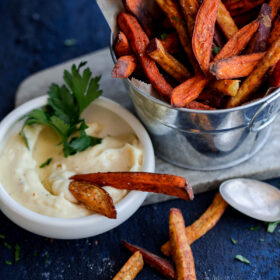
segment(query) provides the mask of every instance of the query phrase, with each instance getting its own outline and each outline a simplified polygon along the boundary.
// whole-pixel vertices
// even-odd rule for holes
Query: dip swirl
[[[22,137],[17,134],[13,135],[9,140],[0,157],[0,180],[4,187],[12,198],[25,207],[35,212],[45,215],[54,217],[75,218],[90,215],[93,213],[77,202],[68,189],[69,181],[69,177],[75,174],[100,172],[135,171],[141,171],[143,156],[143,152],[139,141],[134,134],[128,134],[116,136],[108,136],[104,137],[101,143],[75,155],[65,158],[62,151],[61,145],[58,145],[59,139],[55,132],[49,128],[41,125],[34,125],[25,128],[25,132],[29,145],[29,150],[26,146]],[[127,190],[118,190],[108,186],[104,187],[112,198],[115,204],[119,201],[127,194]],[[88,124],[87,134],[92,136],[99,137],[103,128],[97,123],[93,122]],[[52,159],[49,165],[40,169],[40,165],[50,158]]]

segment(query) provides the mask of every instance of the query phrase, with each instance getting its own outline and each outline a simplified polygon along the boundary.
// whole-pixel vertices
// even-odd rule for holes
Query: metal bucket
[[[234,108],[211,111],[205,111],[182,108],[175,108],[138,88],[128,79],[123,80],[137,112],[138,116],[144,124],[150,134],[157,155],[167,161],[181,167],[197,170],[214,170],[226,168],[236,165],[248,159],[260,150],[269,137],[272,126],[271,125],[278,115],[280,111],[280,87],[266,97],[251,103]],[[111,46],[111,52],[114,62],[117,61]]]

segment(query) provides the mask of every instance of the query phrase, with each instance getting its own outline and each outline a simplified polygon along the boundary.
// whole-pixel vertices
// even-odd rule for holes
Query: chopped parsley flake
[[[167,33],[163,33],[160,35],[161,39],[162,40],[164,41],[167,37],[169,35]]]
[[[268,223],[267,232],[272,233],[274,232],[278,225],[279,223],[280,225],[280,221],[278,221],[274,222]]]
[[[5,236],[1,234],[0,235],[0,239],[5,239]]]
[[[51,163],[52,159],[53,158],[49,158],[38,167],[40,168],[44,168],[44,167],[49,165]]]
[[[248,229],[252,231],[256,231],[261,227],[257,226],[253,226],[255,227],[251,227]]]
[[[236,239],[232,238],[231,239],[231,240],[234,245],[238,243],[238,241]]]
[[[12,247],[11,245],[6,242],[4,242],[4,246],[9,249],[13,248]]]
[[[241,255],[236,255],[234,259],[247,264],[250,264],[250,261],[248,259]]]
[[[6,259],[5,264],[10,265],[12,265],[12,262],[7,260]]]
[[[14,253],[15,263],[18,263],[20,259],[21,251],[20,246],[17,244],[15,244],[15,246],[14,251],[15,249]]]

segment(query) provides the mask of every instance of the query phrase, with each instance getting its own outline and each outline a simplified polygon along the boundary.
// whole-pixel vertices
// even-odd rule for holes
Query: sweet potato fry
[[[188,241],[190,245],[198,239],[204,235],[215,226],[217,222],[218,222],[225,211],[228,205],[223,199],[220,194],[221,193],[217,193],[215,196],[213,201],[206,211],[202,214],[202,216],[191,225],[186,228],[186,232],[188,239]],[[171,252],[170,242],[168,240],[161,248],[162,253],[168,256],[172,253]]]
[[[267,3],[263,3],[261,8],[258,19],[260,23],[257,31],[251,41],[246,51],[247,53],[251,53],[262,52],[266,50],[267,41],[268,39],[271,27],[271,18],[272,8]]]
[[[210,64],[210,71],[218,80],[239,78],[248,76],[263,57],[265,53],[261,52],[262,53],[256,53],[247,55],[235,56],[232,57],[219,60]]]
[[[125,56],[128,55],[132,54],[132,52],[127,38],[123,32],[119,32],[116,38],[114,48],[115,53],[117,57]]]
[[[117,20],[118,24],[121,29],[126,35],[130,42],[133,51],[138,58],[145,74],[150,81],[152,85],[158,92],[160,94],[167,99],[169,99],[172,91],[172,87],[163,77],[160,73],[154,61],[145,53],[149,40],[147,36],[143,30],[135,17],[127,13],[121,12],[118,16]]]
[[[75,198],[89,209],[97,213],[112,219],[116,219],[117,213],[112,199],[108,193],[103,189],[95,185],[90,183],[82,182],[72,181],[69,186],[69,190]]]
[[[199,8],[199,4],[197,0],[179,0],[179,3],[181,7],[187,26],[188,34],[189,34],[189,38],[192,38],[193,31],[195,23],[197,13]]]
[[[184,65],[183,65],[176,59],[165,50],[160,40],[155,38],[151,41],[147,47],[146,52],[151,58],[155,61],[169,74],[177,80],[177,81],[182,82],[184,81],[190,77],[190,73],[189,72]]]
[[[255,32],[256,32],[259,26],[259,22],[258,21],[254,21],[240,29],[239,31],[235,33],[231,39],[229,40],[215,57],[212,61],[216,61],[221,59],[226,58],[240,54],[244,48],[245,48]]]
[[[228,9],[232,16],[236,16],[244,13],[251,10],[256,7],[262,4],[266,0],[229,0],[225,2],[226,8]]]
[[[112,71],[112,77],[115,78],[128,78],[134,71],[136,67],[136,63],[137,63],[136,59],[134,55],[126,55],[128,56],[123,56],[118,59]]]
[[[237,106],[241,104],[247,100],[250,96],[253,93],[260,87],[263,81],[263,78],[266,73],[269,69],[269,68],[273,66],[277,63],[280,58],[280,37],[278,37],[278,38],[267,51],[263,58],[258,64],[252,72],[242,84],[236,96],[235,97],[231,97],[227,106],[229,108]]]
[[[172,91],[171,98],[171,102],[173,106],[178,107],[184,107],[189,103],[195,100],[203,90],[206,85],[209,81],[209,78],[207,78],[201,75],[196,75],[178,86]]]
[[[145,5],[145,2],[141,0],[122,0],[123,3],[127,11],[128,11],[134,15],[138,20],[139,21],[148,37],[151,38],[153,37],[155,33],[153,20],[152,16],[148,10]]]
[[[271,76],[270,82],[270,86],[273,87],[280,87],[280,60],[279,60],[274,69]]]
[[[278,0],[270,0],[268,4],[272,9],[271,16],[272,21],[273,21],[277,14],[280,7],[280,1]]]
[[[229,96],[235,96],[237,93],[239,89],[240,84],[240,80],[233,80],[229,79],[231,80],[223,80],[213,81],[210,85],[211,88],[216,90],[217,91]]]
[[[178,37],[176,33],[171,33],[167,35],[166,38],[162,39],[161,38],[161,42],[164,48],[167,52],[172,54],[178,50],[179,40],[178,42]]]
[[[161,174],[140,172],[110,172],[106,173],[96,173],[76,175],[70,178],[73,180],[88,182],[95,184],[99,186],[111,186],[118,189],[136,190],[140,191],[149,192],[161,193],[169,195],[173,195],[186,200],[193,200],[193,194],[192,189],[186,182],[185,178],[178,176],[165,174]]]
[[[134,280],[137,275],[143,268],[144,264],[143,258],[140,252],[138,251],[133,254],[121,269],[113,279],[114,280]]]
[[[280,15],[278,15],[275,19],[273,23],[273,26],[268,39],[268,46],[272,46],[271,45],[280,35]]]
[[[177,32],[180,41],[183,48],[187,55],[190,62],[196,71],[197,68],[198,70],[198,66],[195,60],[191,46],[189,36],[188,38],[186,26],[183,18],[182,17],[177,4],[175,1],[169,0],[156,0],[157,3],[164,12],[168,17],[172,25],[173,25]]]
[[[204,0],[198,12],[193,33],[192,44],[194,54],[201,68],[204,73],[208,73],[212,51],[213,38],[215,29],[215,24],[217,16],[218,11],[218,7],[220,3],[220,0]]]
[[[176,279],[176,276],[173,264],[169,261],[154,254],[148,251],[147,250],[136,245],[131,244],[123,240],[122,242],[125,247],[130,251],[134,253],[135,252],[139,251],[142,255],[145,263],[149,265],[151,267],[155,269],[168,279]]]
[[[176,267],[176,274],[178,280],[193,280],[197,279],[196,276],[194,261],[192,252],[185,229],[185,225],[183,217],[181,211],[178,209],[172,208],[170,209],[169,226],[169,232],[172,256]]]
[[[189,103],[186,106],[186,108],[190,109],[199,110],[214,110],[216,109],[204,104],[197,101],[193,101]]]
[[[206,88],[199,96],[196,100],[213,108],[223,108],[225,98],[227,98],[225,95],[212,89],[208,88]]]
[[[218,8],[217,20],[217,24],[218,23],[221,29],[225,36],[229,39],[238,31],[238,27],[236,25],[229,12],[226,8],[224,4],[221,1]]]

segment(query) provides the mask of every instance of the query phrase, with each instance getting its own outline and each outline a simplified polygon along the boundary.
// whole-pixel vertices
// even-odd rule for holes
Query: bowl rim
[[[67,218],[53,217],[37,213],[25,207],[11,197],[6,190],[0,181],[0,205],[2,212],[4,207],[9,207],[12,211],[34,223],[46,225],[57,226],[60,228],[64,227],[92,225],[93,224],[100,225],[101,222],[110,224],[112,220],[98,214],[95,214],[83,217],[75,218]],[[107,98],[101,96],[96,100],[94,102],[118,115],[120,118],[124,119],[133,130],[143,147],[143,164],[142,171],[150,172],[154,172],[155,164],[155,158],[152,143],[146,130],[137,118],[130,112],[117,103]],[[31,100],[23,104],[10,112],[0,123],[0,140],[5,138],[7,130],[25,115],[33,109],[42,107],[46,104],[48,96],[44,95]],[[115,205],[118,214],[123,213],[129,207],[131,207],[133,201],[140,200],[143,202],[147,195],[147,192],[131,191]],[[109,228],[111,229],[119,225],[119,223]],[[118,218],[112,221],[117,222]],[[129,216],[123,220],[129,219]],[[5,147],[4,145],[0,151]]]
[[[280,86],[279,88],[275,88],[275,91],[262,98],[260,98],[252,102],[246,103],[242,105],[235,107],[226,109],[206,110],[200,110],[185,108],[180,108],[174,107],[171,105],[159,99],[154,97],[147,93],[143,90],[135,86],[129,78],[125,78],[124,80],[126,80],[129,84],[131,86],[138,92],[145,97],[160,105],[169,109],[169,110],[173,110],[181,112],[186,112],[211,115],[228,113],[247,109],[256,105],[260,105],[270,100],[275,98],[280,97]],[[117,59],[115,53],[113,49],[114,41],[114,36],[113,32],[111,32],[110,41],[110,52],[112,57],[113,63],[116,63]]]

